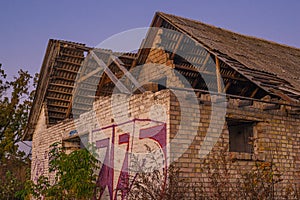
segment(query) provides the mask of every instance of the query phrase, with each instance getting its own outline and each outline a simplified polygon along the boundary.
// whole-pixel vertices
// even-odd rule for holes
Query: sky
[[[300,48],[300,1],[296,0],[184,0],[168,0],[131,0],[121,1],[111,0],[107,1],[101,0],[50,0],[52,1],[28,0],[24,1],[18,0],[0,0],[0,62],[10,77],[16,75],[19,69],[27,70],[32,74],[39,72],[45,52],[47,44],[49,39],[61,39],[83,43],[93,47],[113,35],[130,29],[149,26],[156,11],[160,11],[193,19],[244,34],[258,37],[295,47]]]

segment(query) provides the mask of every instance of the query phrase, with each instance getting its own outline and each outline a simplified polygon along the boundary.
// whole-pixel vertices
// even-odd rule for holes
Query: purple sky
[[[30,1],[2,0],[0,4],[0,61],[9,75],[11,76],[15,75],[18,69],[22,68],[32,73],[39,72],[47,43],[50,38],[74,41],[85,43],[90,46],[94,46],[114,34],[134,28],[149,26],[156,11],[161,11],[198,20],[210,24],[244,34],[256,36],[281,43],[300,48],[300,1],[296,0],[199,0],[182,1],[142,0],[111,1],[89,0],[85,1],[69,0],[56,0],[46,1],[34,0]]]

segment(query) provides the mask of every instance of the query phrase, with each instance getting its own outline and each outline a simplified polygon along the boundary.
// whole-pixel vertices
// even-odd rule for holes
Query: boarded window
[[[229,133],[229,151],[232,152],[236,152],[253,153],[253,144],[251,143],[251,139],[253,136],[253,127],[254,123],[253,122],[249,122],[234,120],[227,120],[228,129]]]

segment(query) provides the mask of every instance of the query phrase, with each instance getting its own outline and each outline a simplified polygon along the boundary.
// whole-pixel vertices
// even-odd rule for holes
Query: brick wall
[[[290,114],[289,109],[285,106],[281,105],[280,109],[266,110],[263,109],[266,103],[260,102],[254,102],[253,105],[241,107],[237,106],[240,100],[234,99],[230,99],[227,104],[226,116],[214,116],[220,119],[216,120],[212,120],[212,104],[209,95],[202,94],[199,103],[200,116],[193,116],[195,105],[189,104],[184,105],[190,108],[189,118],[190,124],[199,124],[197,132],[192,143],[175,163],[183,171],[181,176],[191,183],[207,183],[206,186],[211,187],[208,183],[210,181],[207,166],[213,167],[206,162],[215,162],[214,159],[219,158],[221,169],[222,167],[222,159],[226,160],[228,173],[231,175],[227,181],[232,180],[248,170],[253,168],[256,162],[272,162],[275,164],[274,169],[277,169],[283,180],[277,187],[287,186],[288,182],[293,183],[299,183],[300,179],[299,172],[300,138],[300,126],[299,128],[300,119],[299,115]],[[253,153],[230,152],[228,147],[229,141],[229,132],[226,119],[242,121],[254,122],[253,135]],[[188,109],[179,104],[177,99],[173,94],[170,104],[170,134],[171,138],[175,136],[180,128],[181,110],[189,111]],[[178,141],[171,145],[171,156],[177,156],[178,147],[186,148],[184,141],[189,139],[191,132],[191,128],[188,128]],[[223,117],[226,121],[218,138],[217,130],[214,130],[214,126],[219,126],[215,123],[222,122]],[[201,153],[199,153],[202,148],[212,150],[205,158],[201,158]],[[216,102],[213,106],[217,109],[223,109],[224,104]],[[217,138],[217,142],[212,149],[211,146]],[[206,135],[211,135],[204,140],[209,142],[203,142]],[[213,127],[209,127],[210,123],[214,123]]]
[[[175,163],[182,171],[181,176],[194,183],[209,182],[209,177],[205,170],[209,159],[213,159],[214,155],[220,156],[220,152],[224,151],[225,156],[229,163],[228,169],[232,180],[239,173],[253,167],[256,161],[265,162],[273,162],[281,173],[285,183],[289,180],[299,182],[300,150],[300,130],[299,125],[300,117],[289,113],[290,107],[282,105],[277,109],[265,110],[266,103],[254,101],[253,105],[239,107],[239,99],[229,99],[227,105],[221,97],[204,94],[198,94],[198,98],[187,91],[164,90],[154,93],[149,91],[142,94],[133,95],[129,98],[117,93],[112,97],[101,97],[95,102],[93,111],[84,114],[78,119],[73,121],[67,120],[49,127],[46,126],[47,112],[45,106],[41,111],[37,125],[33,135],[32,152],[32,167],[31,176],[34,181],[41,175],[49,176],[53,181],[53,174],[48,173],[48,159],[49,145],[57,141],[61,142],[69,138],[72,131],[77,130],[78,134],[89,133],[89,142],[101,141],[109,137],[110,143],[112,138],[112,127],[102,130],[98,128],[120,124],[135,119],[150,119],[166,123],[168,163]],[[159,123],[151,121],[135,121],[115,127],[115,155],[114,159],[117,167],[114,179],[114,188],[116,184],[127,148],[132,152],[141,153],[147,152],[145,145],[150,146],[154,151],[158,147],[157,143],[150,139],[142,141],[139,137],[140,130],[159,125]],[[152,81],[158,80],[163,77],[167,77],[166,82],[167,87],[184,88],[183,79],[178,78],[173,69],[174,65],[166,53],[159,49],[150,50],[145,66],[136,72],[140,84],[145,85]],[[226,119],[254,122],[253,135],[253,153],[245,153],[229,152],[228,146],[229,140],[229,132],[227,126]],[[128,132],[133,142],[119,144],[119,136]],[[98,153],[103,156],[105,149],[99,149]],[[167,161],[161,160],[161,163]]]
[[[94,110],[84,114],[78,119],[72,121],[68,120],[49,127],[46,126],[44,107],[42,110],[33,136],[32,151],[32,169],[31,176],[32,180],[36,180],[41,175],[49,176],[52,182],[55,174],[49,174],[48,167],[49,157],[48,159],[49,145],[55,142],[61,142],[70,138],[74,138],[78,133],[79,135],[89,133],[89,142],[94,144],[108,138],[110,147],[112,143],[112,127],[100,131],[99,128],[115,125],[114,158],[114,188],[116,186],[120,173],[127,148],[132,152],[144,155],[148,153],[146,145],[150,147],[153,151],[161,149],[157,146],[157,142],[150,138],[145,138],[141,139],[139,135],[141,130],[157,126],[165,123],[167,132],[169,132],[169,125],[168,120],[170,92],[166,90],[155,93],[147,92],[127,97],[116,94],[113,98],[109,97],[102,97],[94,103]],[[120,142],[120,135],[129,133],[130,141],[125,144]],[[99,159],[103,158],[108,148],[98,148]],[[157,157],[157,162],[163,164],[166,162],[160,150]],[[134,121],[134,119],[149,119],[144,121]],[[69,135],[75,130],[78,132],[73,135]],[[121,125],[124,121],[128,123]],[[142,155],[138,159],[142,160]]]
[[[53,174],[49,174],[48,165],[48,160],[49,146],[55,142],[61,142],[64,134],[69,131],[74,129],[74,124],[70,121],[65,121],[57,124],[53,126],[47,127],[46,123],[46,119],[45,106],[43,106],[39,115],[39,118],[35,130],[33,134],[32,143],[32,154],[31,175],[31,179],[36,181],[40,175],[49,176],[52,181],[53,179]]]

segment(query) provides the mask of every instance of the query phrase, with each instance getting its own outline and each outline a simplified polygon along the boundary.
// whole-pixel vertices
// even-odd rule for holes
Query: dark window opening
[[[229,152],[234,152],[253,153],[253,145],[252,141],[253,135],[253,130],[254,122],[236,120],[228,119],[227,122],[229,134]]]
[[[89,140],[88,142],[89,137],[88,133],[86,134],[80,135],[80,136],[76,134],[77,135],[70,136],[70,138],[63,140],[63,147],[66,153],[68,154],[76,150],[83,149],[87,148],[88,144]]]

